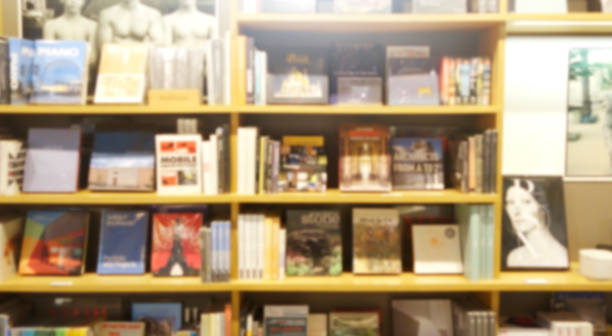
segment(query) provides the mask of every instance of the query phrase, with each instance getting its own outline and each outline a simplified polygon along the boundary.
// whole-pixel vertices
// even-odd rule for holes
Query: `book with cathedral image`
[[[156,276],[200,276],[201,258],[198,233],[203,221],[202,213],[157,213],[153,215],[153,223],[151,263],[151,271]]]

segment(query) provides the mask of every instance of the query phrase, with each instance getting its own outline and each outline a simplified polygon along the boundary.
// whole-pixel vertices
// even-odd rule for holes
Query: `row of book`
[[[91,299],[77,299],[70,297],[59,297],[53,303],[43,301],[33,304],[17,298],[6,301],[0,305],[0,332],[4,335],[19,336],[46,335],[99,336],[193,336],[199,335],[218,336],[231,336],[231,322],[232,310],[230,304],[198,304],[178,302],[130,302],[131,317],[130,321],[121,320],[123,316],[122,301],[105,302],[96,298],[96,302],[90,303]]]
[[[274,104],[374,104],[401,105],[489,105],[491,92],[491,60],[487,57],[459,58],[442,57],[439,64],[431,56],[431,46],[392,45],[384,46],[374,43],[335,43],[329,50],[322,48],[303,48],[277,47],[259,51],[253,38],[242,35],[238,37],[238,49],[244,51],[241,69],[245,86],[240,88],[244,94],[242,103],[259,105]]]
[[[483,133],[470,136],[449,141],[449,146],[451,170],[453,185],[463,192],[492,193],[497,193],[498,147],[498,130],[494,129],[488,129]]]
[[[283,279],[285,275],[285,259],[286,237],[286,230],[281,227],[281,220],[280,216],[272,214],[240,214],[238,218],[238,275],[239,279],[250,280],[274,280]]]
[[[149,213],[145,211],[130,211],[102,210],[97,260],[97,274],[144,274],[146,268],[148,239],[151,235],[150,262],[151,272],[156,276],[201,276],[204,282],[217,281],[229,281],[231,258],[231,226],[229,221],[212,220],[210,227],[203,228],[203,215],[199,212],[180,212],[154,213],[152,217],[152,234],[149,234]],[[86,254],[88,250],[88,238],[96,236],[90,233],[92,220],[89,212],[66,210],[32,210],[27,212],[24,228],[22,217],[15,215],[6,215],[0,218],[0,223],[4,234],[2,242],[7,250],[6,257],[2,258],[0,277],[4,280],[17,272],[22,275],[80,275],[84,271]],[[208,239],[199,240],[199,230],[208,233]],[[21,246],[20,260],[16,261],[18,246]]]
[[[241,11],[248,14],[261,13],[321,13],[366,14],[411,13],[498,13],[499,0],[453,0],[439,1],[417,0],[408,1],[402,0],[378,0],[374,1],[352,0],[314,0],[300,1],[298,5],[284,0],[241,0]]]
[[[106,132],[98,132],[93,135],[93,144],[88,173],[88,189],[94,191],[156,191],[161,194],[201,194],[212,195],[229,192],[229,126],[219,126],[204,142],[196,129],[187,128],[183,134],[155,134],[146,131]],[[28,193],[38,193],[77,192],[81,168],[82,130],[75,128],[52,129],[48,128],[32,128],[28,130],[27,150],[22,141],[14,139],[0,140],[0,194],[7,195],[17,194],[21,191]]]
[[[230,104],[229,48],[231,37],[221,39],[213,39],[198,47],[159,46],[144,44],[105,44],[102,48],[98,70],[91,78],[96,80],[94,102],[101,104],[111,103],[118,104],[140,104],[144,102],[147,90],[193,90],[197,92],[198,102],[207,99],[209,105]],[[96,68],[89,53],[90,46],[84,41],[60,41],[38,40],[34,41],[17,38],[0,39],[0,104],[86,104],[91,69]]]
[[[242,311],[240,319],[241,334],[252,335],[281,336],[328,336],[362,335],[375,336],[382,335],[383,314],[381,310],[376,308],[340,309],[327,313],[315,313],[311,312],[308,305],[268,305],[260,306],[254,305]],[[437,335],[471,335],[496,336],[497,319],[496,314],[474,300],[467,299],[454,301],[446,299],[428,299],[423,300],[391,300],[392,316],[392,336],[407,335],[424,336]]]
[[[457,218],[459,225],[459,231],[461,235],[461,249],[463,257],[464,273],[467,278],[473,281],[494,279],[495,231],[495,207],[488,205],[466,205],[462,204],[456,206]]]

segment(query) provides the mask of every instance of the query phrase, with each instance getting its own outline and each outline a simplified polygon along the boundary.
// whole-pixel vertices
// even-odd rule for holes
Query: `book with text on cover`
[[[21,234],[23,230],[23,218],[15,215],[5,215],[0,218],[0,251],[4,251],[0,260],[0,281],[3,281],[16,274],[17,268],[17,262],[19,241],[21,238]]]
[[[94,334],[97,336],[145,336],[145,323],[143,322],[112,321],[105,321],[94,324]]]
[[[399,274],[402,270],[401,249],[399,217],[399,213],[398,209],[388,208],[353,208],[352,214],[353,230],[353,273],[358,274]]]
[[[136,104],[143,103],[146,84],[146,70],[149,47],[145,44],[105,44],[102,49],[99,71],[96,85],[94,101],[96,104],[105,103],[114,103],[119,104],[132,103]]]
[[[281,172],[279,179],[279,191],[299,192],[306,191],[325,192],[327,185],[327,157],[325,153],[324,140],[324,136],[283,136],[281,152],[282,161]]]
[[[50,211],[28,211],[25,228],[19,266],[19,274],[24,275],[80,275],[84,268],[84,262],[88,233],[89,213],[81,211]]]
[[[202,194],[202,176],[201,153],[202,140],[200,135],[170,134],[155,136],[156,146],[157,190],[158,194]]]
[[[143,211],[119,211],[103,210],[100,233],[100,241],[97,270],[97,274],[143,274],[145,270],[146,245],[147,240],[148,222],[149,217],[147,212]]]
[[[201,258],[198,233],[202,225],[203,217],[201,213],[157,213],[153,215],[153,235],[151,259],[151,271],[156,276],[200,276]]]
[[[392,172],[393,170],[393,188],[396,190],[440,190],[444,189],[444,180],[443,147],[442,139],[438,138],[393,138],[391,141],[393,156]]]

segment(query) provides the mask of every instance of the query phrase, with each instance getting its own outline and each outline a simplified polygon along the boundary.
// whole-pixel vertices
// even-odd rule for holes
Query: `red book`
[[[224,312],[225,314],[225,336],[231,336],[232,334],[232,308],[231,304],[227,304],[226,303]]]
[[[151,265],[151,269],[154,275],[159,276],[198,276],[200,271],[201,262],[200,249],[198,239],[198,233],[199,229],[202,225],[202,214],[198,213],[159,213],[153,215],[153,235]]]

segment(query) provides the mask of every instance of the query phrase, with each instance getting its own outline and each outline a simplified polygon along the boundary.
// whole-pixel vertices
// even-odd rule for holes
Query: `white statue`
[[[203,46],[206,41],[216,36],[216,18],[213,16],[198,10],[196,4],[196,0],[179,0],[179,8],[174,12],[163,17],[164,31],[165,36],[164,41],[165,43],[183,47],[198,46]]]

